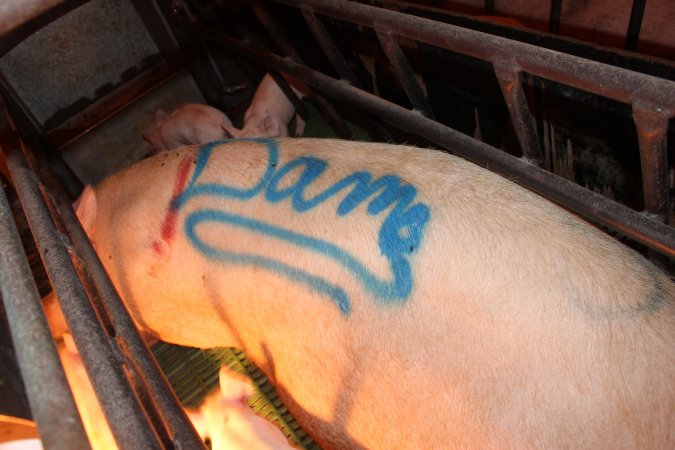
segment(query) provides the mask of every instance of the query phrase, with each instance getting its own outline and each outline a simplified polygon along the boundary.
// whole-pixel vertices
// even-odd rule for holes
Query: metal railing
[[[155,449],[206,448],[194,430],[166,379],[132,321],[74,213],[69,198],[55,180],[46,163],[31,153],[10,128],[8,118],[0,117],[1,140],[0,145],[39,251],[78,349],[117,444],[124,449]],[[54,440],[55,429],[62,427],[60,411],[52,407],[47,414],[35,416],[46,449],[88,448],[78,440],[62,442]],[[56,394],[45,380],[29,379],[29,398],[31,405],[49,405]],[[35,354],[38,343],[20,337],[23,348],[18,349],[19,359],[26,353]],[[43,317],[40,328],[49,335]],[[63,386],[56,386],[56,393],[63,392]],[[12,321],[12,330],[22,325]],[[19,298],[20,302],[29,302],[31,298]],[[45,346],[39,346],[37,352],[43,351]]]
[[[260,1],[255,0],[250,4],[268,33],[285,54],[280,55],[232,36],[216,28],[177,17],[173,23],[182,29],[196,34],[227,51],[270,69],[287,72],[333,98],[356,106],[401,128],[419,135],[450,151],[488,168],[592,220],[609,227],[669,257],[675,257],[675,230],[664,223],[668,207],[666,151],[666,136],[668,120],[675,115],[675,82],[488,34],[368,5],[342,0],[271,0],[297,9],[305,18],[319,45],[344,80],[339,80],[307,66],[296,59],[297,52],[278,26],[270,26],[273,20]],[[632,105],[640,146],[646,213],[638,212],[538,167],[542,159],[534,122],[520,80],[523,72],[568,86]],[[433,113],[395,40],[398,36],[491,62],[498,80],[524,155],[522,159],[515,158],[431,119]],[[319,25],[320,15],[371,28],[382,42],[390,62],[414,109],[409,110],[351,85],[348,81],[353,78],[346,68],[345,60],[327,30]]]

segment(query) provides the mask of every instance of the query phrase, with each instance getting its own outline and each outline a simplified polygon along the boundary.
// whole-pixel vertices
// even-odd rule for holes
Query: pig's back
[[[97,191],[106,210],[97,221],[97,248],[118,255],[117,265],[108,264],[144,325],[163,337],[187,345],[240,345],[269,374],[298,419],[329,447],[350,436],[343,447],[412,448],[425,441],[430,447],[617,446],[635,447],[672,441],[673,391],[673,375],[673,284],[643,259],[565,211],[506,180],[449,155],[400,146],[306,139],[228,143],[214,149],[208,158],[195,149],[182,149],[140,164],[104,183]],[[347,188],[312,204],[348,177],[368,172],[371,182],[385,177],[396,186],[413,186],[387,205],[365,189],[360,197]],[[185,165],[187,177],[179,191],[187,194],[176,214],[173,241],[161,241],[169,204]],[[143,302],[148,292],[167,301],[149,308]],[[152,246],[158,239],[165,253],[153,255]],[[180,317],[180,328],[166,321],[168,315]],[[277,148],[273,165],[268,146]],[[412,419],[416,427],[400,427]]]

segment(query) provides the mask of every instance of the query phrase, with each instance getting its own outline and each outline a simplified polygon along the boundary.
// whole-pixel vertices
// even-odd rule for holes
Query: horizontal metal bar
[[[675,62],[670,60],[597,45],[559,35],[526,28],[509,26],[492,21],[486,21],[473,16],[451,12],[447,10],[399,0],[361,0],[368,4],[393,10],[406,14],[425,18],[438,22],[451,24],[500,36],[513,40],[531,44],[540,48],[546,48],[588,59],[609,64],[629,70],[675,81]]]
[[[354,87],[265,50],[254,47],[210,28],[177,20],[177,24],[183,28],[199,34],[228,50],[244,57],[250,58],[277,70],[284,71],[299,78],[328,95],[355,105],[402,128],[424,137],[447,149],[508,178],[513,181],[550,199],[664,254],[675,257],[675,230],[644,215],[546,171],[511,156],[448,127]]]
[[[110,340],[103,333],[100,322],[79,279],[70,257],[70,251],[63,238],[57,231],[41,193],[41,189],[20,148],[20,142],[4,142],[3,152],[18,194],[40,253],[76,344],[117,443],[122,449],[160,449],[157,437],[150,426],[125,375],[127,363],[121,359],[119,353],[114,352]]]
[[[56,127],[47,132],[47,139],[55,149],[63,149],[84,135],[94,130],[100,125],[132,105],[169,81],[179,72],[177,68],[162,61],[153,68],[143,72],[133,79],[109,93],[98,99]]]
[[[29,402],[32,415],[37,425],[44,448],[50,450],[90,449],[90,446],[48,327],[36,285],[19,236],[5,192],[0,187],[0,271],[0,291],[7,315],[14,346]],[[6,120],[0,120],[0,149],[5,147],[6,133],[10,133]]]
[[[523,70],[534,75],[629,104],[636,100],[652,105],[670,117],[675,116],[675,82],[637,73],[621,68],[485,33],[406,14],[344,0],[270,0],[297,8],[302,5],[317,13],[374,28],[385,28],[398,35],[488,61],[509,60]]]

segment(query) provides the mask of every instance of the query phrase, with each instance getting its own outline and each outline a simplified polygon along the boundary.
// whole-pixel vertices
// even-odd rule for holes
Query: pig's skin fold
[[[270,377],[288,408],[304,428],[325,448],[418,448],[423,441],[425,448],[669,448],[675,438],[675,387],[673,283],[640,256],[555,205],[498,176],[445,153],[402,146],[313,139],[228,141],[214,146],[182,148],[145,160],[107,179],[86,194],[94,197],[92,241],[138,325],[168,342],[199,347],[238,346]],[[355,174],[366,172],[375,180],[390,175],[416,190],[407,204],[399,197],[384,210],[374,194],[356,202],[347,214],[338,213],[352,190],[351,186],[304,210],[302,205]],[[394,243],[409,242],[411,229],[416,233],[418,245],[408,253],[380,239],[386,224],[401,224],[414,204],[428,207],[428,220],[416,219],[392,238]],[[411,291],[395,301],[370,287],[355,266],[355,260],[376,279],[390,281],[408,269]],[[340,288],[350,303],[344,311],[319,283]],[[324,171],[309,173],[310,161],[324,161]],[[176,230],[167,237],[161,231],[171,216]],[[270,145],[277,147],[277,159],[272,166]],[[191,217],[211,218],[192,222],[192,230],[185,227]],[[181,170],[188,172],[185,183],[178,183]]]

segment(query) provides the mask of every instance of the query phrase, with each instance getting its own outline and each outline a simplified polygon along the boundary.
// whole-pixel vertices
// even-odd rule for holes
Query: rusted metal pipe
[[[644,11],[646,4],[646,0],[633,0],[628,28],[626,36],[625,47],[626,50],[635,50],[637,47],[641,27],[643,19]]]
[[[194,429],[185,412],[161,369],[140,335],[117,291],[113,285],[71,206],[70,200],[48,167],[40,152],[36,152],[40,169],[40,175],[58,212],[59,218],[65,229],[80,260],[84,265],[98,295],[99,302],[94,304],[97,313],[111,329],[112,334],[126,360],[134,367],[140,370],[131,372],[136,375],[136,382],[141,384],[147,391],[147,399],[151,402],[149,406],[157,406],[151,410],[160,420],[156,427],[162,435],[166,434],[172,445],[179,449],[206,449],[205,445]]]
[[[514,128],[524,157],[533,164],[541,166],[543,162],[542,153],[539,144],[535,122],[530,111],[521,81],[519,68],[514,64],[509,61],[498,61],[494,66],[494,70],[498,80]]]
[[[627,70],[621,68],[485,33],[410,15],[345,0],[270,0],[275,2],[298,8],[302,4],[312,11],[338,19],[373,28],[386,28],[394,34],[491,62],[501,59],[510,59],[524,71],[534,75],[629,104],[637,100],[659,108],[671,117],[675,115],[675,82]]]
[[[551,0],[550,12],[549,19],[549,32],[552,33],[557,34],[559,31],[561,16],[562,0]]]
[[[420,84],[415,78],[415,74],[394,36],[390,32],[376,28],[376,34],[400,84],[404,90],[413,107],[413,109],[427,117],[434,118],[432,109]]]
[[[127,364],[110,343],[101,328],[101,324],[79,279],[70,257],[71,249],[56,229],[41,193],[40,185],[19,148],[20,142],[6,142],[3,149],[12,178],[42,258],[76,344],[117,443],[122,449],[161,449],[158,439],[138,403],[125,374]]]
[[[10,327],[14,347],[29,402],[32,415],[37,425],[44,448],[50,450],[90,449],[90,446],[48,327],[36,285],[12,216],[12,212],[4,191],[0,189],[0,268],[0,290]],[[5,133],[9,131],[4,122],[0,131],[0,149],[5,147]]]
[[[668,129],[668,117],[651,108],[647,108],[640,105],[633,105],[633,115],[637,131],[640,148],[640,156],[645,207],[647,212],[656,216],[663,222],[668,222],[668,170],[666,137]]]
[[[324,53],[342,79],[355,86],[359,85],[357,78],[353,71],[319,18],[310,10],[303,6],[301,10],[310,30],[314,36]]]

